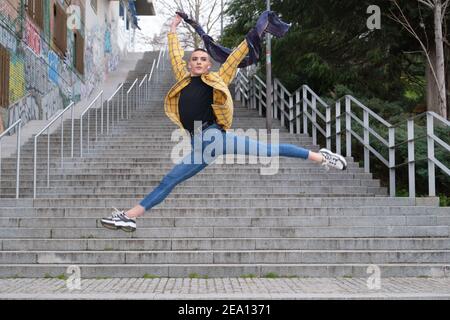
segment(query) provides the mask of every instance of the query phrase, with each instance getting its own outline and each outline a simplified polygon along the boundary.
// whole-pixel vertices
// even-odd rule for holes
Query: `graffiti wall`
[[[27,96],[21,99],[12,105],[8,109],[8,122],[10,126],[12,124],[19,119],[22,119],[22,122],[26,123],[32,120],[38,119],[39,112],[39,108],[37,103],[35,97],[29,94]]]
[[[114,4],[105,0],[99,1],[98,12],[93,12],[89,4],[83,8],[83,28],[80,32],[84,38],[84,74],[79,74],[74,67],[75,48],[73,31],[68,29],[67,34],[67,50],[64,55],[53,51],[54,45],[51,33],[55,22],[53,16],[53,6],[56,2],[66,7],[68,1],[60,0],[43,0],[43,29],[39,28],[35,22],[28,16],[19,14],[21,0],[0,0],[0,44],[8,50],[10,57],[9,99],[10,107],[2,109],[3,122],[7,121],[6,128],[19,118],[25,123],[32,120],[41,119],[48,119],[61,109],[71,100],[75,102],[91,96],[108,74],[117,69],[120,58],[120,51],[118,47],[117,28],[118,12],[113,11]],[[74,0],[71,4],[85,3],[84,1]],[[89,10],[89,22],[86,15]]]
[[[25,62],[23,56],[19,54],[12,54],[10,61],[10,68],[9,91],[10,89],[9,96],[9,101],[14,102],[25,96]]]
[[[25,41],[29,48],[30,48],[38,55],[40,55],[41,51],[41,37],[37,27],[35,26],[33,22],[28,19],[26,19],[25,24]]]

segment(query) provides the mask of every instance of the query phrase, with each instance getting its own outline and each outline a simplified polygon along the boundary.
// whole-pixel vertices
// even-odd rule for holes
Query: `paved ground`
[[[450,299],[450,278],[381,278],[380,289],[368,289],[367,279],[331,278],[213,278],[209,279],[187,278],[157,278],[153,279],[135,278],[88,279],[82,280],[79,289],[72,287],[78,284],[70,280],[18,278],[16,279],[0,279],[0,299],[115,299],[141,299],[182,300],[207,299],[211,300],[222,299],[251,300],[256,299],[267,300],[274,299],[278,300],[307,299]]]

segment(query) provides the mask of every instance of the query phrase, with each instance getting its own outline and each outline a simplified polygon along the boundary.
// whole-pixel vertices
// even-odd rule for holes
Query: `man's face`
[[[189,61],[189,66],[191,74],[191,75],[195,76],[199,76],[209,71],[209,67],[211,67],[211,63],[210,61],[209,54],[205,52],[201,51],[195,51],[191,56],[190,60]]]

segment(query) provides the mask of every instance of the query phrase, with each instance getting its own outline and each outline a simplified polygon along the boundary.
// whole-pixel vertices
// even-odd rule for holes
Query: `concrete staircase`
[[[382,276],[423,276],[442,277],[450,275],[450,209],[438,207],[438,200],[434,198],[387,198],[387,190],[350,159],[347,172],[326,171],[320,166],[297,159],[280,158],[278,175],[260,175],[261,164],[213,164],[194,177],[176,187],[166,200],[138,219],[138,230],[134,233],[107,230],[101,227],[98,219],[111,213],[113,207],[129,209],[154,188],[173,165],[169,154],[176,143],[170,139],[174,126],[164,114],[163,98],[173,81],[168,68],[158,74],[149,100],[138,100],[139,107],[129,120],[121,120],[110,134],[91,142],[92,149],[79,159],[79,121],[74,122],[76,135],[74,159],[70,159],[70,121],[64,124],[64,170],[61,169],[59,131],[51,135],[50,187],[47,189],[47,136],[39,143],[38,180],[38,198],[33,200],[33,140],[29,141],[22,150],[21,186],[20,191],[22,199],[15,200],[15,156],[2,161],[0,191],[0,277],[44,277],[64,274],[69,265],[79,265],[82,278],[109,277],[142,277],[146,275],[185,277],[194,274],[216,277],[228,277],[248,275],[263,276],[272,273],[282,276],[321,277],[368,277],[367,266],[375,263],[380,267]],[[242,108],[236,102],[233,128],[265,128],[265,122],[256,112]],[[280,143],[291,143],[315,150],[319,149],[308,136],[291,134],[280,128]],[[137,78],[149,72],[155,53],[147,53],[130,74],[125,89]],[[96,124],[90,123],[91,137]]]

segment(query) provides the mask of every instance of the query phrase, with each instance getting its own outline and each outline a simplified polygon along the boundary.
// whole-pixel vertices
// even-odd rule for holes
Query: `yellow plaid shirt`
[[[231,128],[233,116],[233,101],[228,86],[233,80],[236,74],[239,63],[243,60],[249,51],[245,38],[240,45],[231,53],[218,72],[209,72],[201,75],[202,81],[213,88],[213,102],[212,106],[217,122],[222,128],[226,130]],[[174,74],[177,81],[175,85],[171,88],[166,96],[164,105],[166,115],[176,124],[183,129],[179,114],[178,103],[181,92],[191,81],[191,76],[186,67],[186,63],[183,59],[184,51],[181,47],[176,33],[169,32],[168,36],[169,52],[171,62]]]

